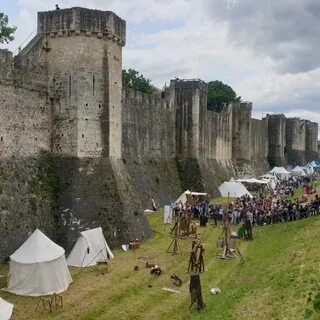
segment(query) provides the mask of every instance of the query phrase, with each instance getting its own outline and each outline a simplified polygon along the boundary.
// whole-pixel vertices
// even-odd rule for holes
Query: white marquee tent
[[[306,172],[307,175],[312,175],[314,172],[314,167],[310,164],[308,164],[304,167],[301,168]]]
[[[320,168],[320,161],[316,161],[314,160],[309,164],[314,168]]]
[[[12,314],[13,310],[13,304],[7,302],[1,298],[0,299],[0,320],[7,320],[11,319]]]
[[[276,174],[267,173],[259,177],[263,180],[266,181],[267,181],[269,186],[270,186],[271,189],[275,189],[276,185],[278,181],[278,179],[276,175]]]
[[[283,180],[288,179],[288,178],[290,174],[289,170],[288,172],[284,167],[275,167],[268,173],[273,173],[277,175],[279,178]]]
[[[201,195],[202,196],[206,196],[207,194],[208,193],[192,192],[190,190],[186,190],[185,192],[181,194],[179,198],[175,201],[175,203],[179,203],[181,201],[182,203],[186,203],[187,201],[187,195],[197,196]]]
[[[259,180],[255,178],[252,178],[248,179],[239,179],[235,181],[237,182],[253,184],[268,184],[268,181],[266,180]]]
[[[291,170],[292,174],[294,174],[294,175],[303,177],[307,175],[306,174],[304,170],[304,168],[297,166],[295,168]]]
[[[50,294],[64,292],[72,281],[72,279],[68,269],[65,257],[65,250],[56,244],[45,235],[38,229],[36,229],[29,238],[25,241],[23,245],[10,256],[10,269],[8,277],[8,286],[5,290],[15,294],[33,296],[49,295]]]
[[[275,174],[267,173],[259,177],[262,179],[267,180],[275,180],[277,181],[278,179]]]
[[[230,182],[226,182],[222,183],[219,187],[219,190],[221,194],[222,197],[240,197],[244,195],[249,195],[250,198],[252,198],[252,196],[250,193],[241,182],[232,182],[228,181]]]
[[[104,237],[103,232],[101,227],[100,227],[80,232],[80,236],[74,246],[67,259],[68,265],[78,267],[83,267],[92,266],[96,265],[98,261],[104,261],[108,259],[112,259],[114,257]]]

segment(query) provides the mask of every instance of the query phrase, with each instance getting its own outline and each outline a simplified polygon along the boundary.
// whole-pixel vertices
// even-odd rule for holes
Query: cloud
[[[285,111],[293,107],[302,107],[310,111],[319,111],[320,91],[320,68],[319,68],[310,72],[306,72],[297,74],[277,74],[267,73],[263,76],[255,77],[243,81],[236,86],[237,91],[242,92],[243,98],[247,99],[250,97],[253,102],[258,104],[258,108],[263,108],[267,106],[278,106],[284,105],[280,108]]]
[[[245,101],[249,95],[253,103],[253,116],[257,118],[265,117],[267,113],[283,113],[288,117],[298,117],[320,123],[320,115],[319,111],[320,107],[320,68],[309,72],[294,74],[273,74],[271,73],[261,77],[253,78],[247,80],[237,85],[236,89],[244,94]],[[320,139],[320,130],[319,137]]]
[[[292,112],[292,110],[304,110],[315,119],[318,108],[317,101],[320,101],[319,81],[320,77],[320,59],[318,55],[320,44],[317,38],[320,33],[320,3],[316,0],[260,0],[126,0],[66,0],[60,3],[61,8],[77,6],[113,11],[127,21],[127,43],[123,50],[123,62],[125,68],[134,68],[152,80],[155,85],[161,87],[174,77],[185,78],[200,78],[206,81],[220,80],[232,86],[244,100],[253,101],[255,114],[263,114],[267,112]],[[14,0],[19,3],[17,15],[10,18],[12,23],[18,26],[16,41],[10,44],[10,49],[16,49],[21,43],[36,27],[36,11],[54,10],[57,0]]]
[[[191,8],[189,5],[190,0],[161,0],[163,1],[155,0],[109,0],[108,1],[102,0],[67,0],[60,3],[60,8],[65,8],[77,6],[102,10],[110,10],[121,16],[123,18],[133,23],[144,23],[148,21],[160,21],[164,20],[167,21],[179,19],[182,16],[188,15]],[[19,0],[19,3],[22,8],[28,8],[31,10],[53,10],[59,1],[55,0],[49,0],[45,1],[41,0]]]
[[[249,48],[259,55],[270,57],[275,63],[275,68],[278,73],[295,73],[313,70],[320,66],[320,57],[318,53],[320,49],[320,44],[318,37],[320,30],[320,2],[317,0],[270,0],[266,1],[248,0],[220,0],[208,1],[209,15],[214,22],[222,22],[227,24],[228,28],[228,38],[231,45]]]

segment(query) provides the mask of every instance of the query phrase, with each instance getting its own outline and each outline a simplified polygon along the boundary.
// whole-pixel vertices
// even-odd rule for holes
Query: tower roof
[[[96,10],[79,7],[74,7],[72,8],[55,10],[42,12],[38,12],[38,26],[37,33],[63,33],[82,32],[93,33],[117,37],[120,41],[125,42],[126,38],[126,22],[118,16],[113,11],[106,11]]]

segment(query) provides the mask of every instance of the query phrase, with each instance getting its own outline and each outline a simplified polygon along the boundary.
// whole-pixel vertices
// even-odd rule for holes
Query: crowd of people
[[[247,240],[252,240],[252,227],[298,220],[320,214],[320,199],[317,193],[312,200],[307,202],[307,199],[292,199],[295,190],[300,187],[304,187],[305,193],[316,193],[316,188],[310,179],[296,177],[278,182],[274,190],[268,195],[256,195],[251,198],[249,196],[245,196],[238,198],[233,201],[225,208],[221,205],[204,201],[195,205],[181,204],[183,203],[176,204],[175,209],[176,215],[181,211],[188,211],[192,213],[193,218],[200,220],[200,225],[205,226],[207,222],[210,218],[216,227],[219,221],[225,219],[231,224],[238,225],[244,230],[243,235]]]

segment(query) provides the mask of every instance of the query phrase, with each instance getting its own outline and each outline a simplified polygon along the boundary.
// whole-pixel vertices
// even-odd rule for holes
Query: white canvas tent
[[[68,269],[65,257],[65,250],[56,244],[45,235],[38,229],[36,229],[29,238],[25,241],[23,245],[10,256],[10,269],[8,277],[8,286],[5,290],[15,294],[33,296],[49,295],[50,294],[64,292],[72,281],[72,279]]]
[[[103,232],[101,227],[100,227],[80,232],[80,236],[74,246],[67,259],[68,266],[83,267],[92,266],[96,265],[100,261],[104,261],[108,259],[112,259],[114,257],[104,237]]]
[[[291,170],[292,174],[294,174],[294,175],[303,177],[307,175],[306,174],[303,168],[298,166],[297,166],[293,169]]]
[[[259,177],[262,179],[267,180],[275,180],[277,181],[278,179],[275,174],[267,173]]]
[[[250,198],[252,198],[252,196],[250,193],[241,182],[225,182],[219,186],[219,190],[221,194],[222,197],[240,197],[244,195],[249,195]]]
[[[197,196],[201,195],[202,196],[206,196],[207,194],[208,193],[192,192],[190,190],[186,190],[185,192],[181,194],[179,198],[175,201],[175,203],[179,203],[181,201],[182,203],[186,203],[187,201],[187,195]]]
[[[0,320],[7,320],[11,319],[12,314],[13,310],[13,304],[7,302],[1,298],[0,299]]]
[[[305,173],[308,175],[312,175],[314,172],[314,167],[309,164],[308,164],[304,167],[301,168],[305,171]]]
[[[310,164],[313,168],[320,168],[320,164],[319,161],[317,161],[313,160]]]
[[[259,180],[255,178],[252,178],[248,179],[239,179],[235,181],[237,182],[253,184],[268,184],[268,181],[264,180]]]
[[[276,175],[276,174],[267,173],[259,177],[263,180],[266,181],[267,181],[269,186],[270,186],[271,189],[275,189],[276,185],[278,181],[278,179]]]
[[[277,175],[280,179],[284,180],[288,178],[290,174],[289,170],[288,172],[284,167],[275,167],[268,173],[273,173]]]

